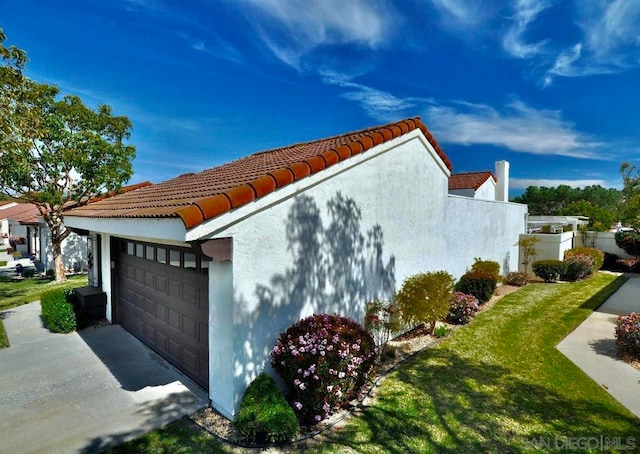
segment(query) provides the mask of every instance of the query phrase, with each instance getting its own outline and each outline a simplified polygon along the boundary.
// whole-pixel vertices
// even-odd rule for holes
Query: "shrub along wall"
[[[67,301],[67,296],[64,289],[55,289],[43,293],[40,300],[41,304],[41,315],[45,326],[53,332],[60,333],[67,333],[75,330],[77,326],[75,312],[72,304]]]

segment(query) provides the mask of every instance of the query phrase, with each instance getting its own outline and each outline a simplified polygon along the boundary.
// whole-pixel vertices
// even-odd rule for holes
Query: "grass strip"
[[[425,350],[384,381],[377,393],[377,401],[313,451],[320,452],[526,452],[566,447],[578,439],[604,436],[616,440],[624,447],[630,437],[640,443],[640,421],[554,347],[625,282],[625,278],[601,273],[589,280],[570,284],[533,284],[505,297],[471,323],[434,348]]]

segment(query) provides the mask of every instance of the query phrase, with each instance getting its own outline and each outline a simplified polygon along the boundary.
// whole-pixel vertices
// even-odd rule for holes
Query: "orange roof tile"
[[[478,172],[473,172],[453,174],[449,177],[448,190],[471,189],[478,190],[489,178],[493,178],[496,182],[496,178],[491,171],[482,171]]]
[[[111,198],[77,208],[65,215],[101,218],[171,218],[180,217],[188,230],[205,221],[270,193],[281,187],[324,169],[334,164],[415,129],[420,129],[446,166],[451,170],[452,164],[418,116],[397,122],[314,141],[257,153],[220,166],[197,173],[184,174],[170,180]]]

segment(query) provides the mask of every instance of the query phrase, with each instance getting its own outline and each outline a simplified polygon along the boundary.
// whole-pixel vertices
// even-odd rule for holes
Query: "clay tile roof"
[[[354,155],[365,152],[373,147],[419,128],[450,171],[452,166],[449,160],[419,117],[415,117],[392,123],[310,142],[302,143],[253,154],[235,161],[197,173],[184,174],[170,180],[77,208],[65,215],[101,218],[180,218],[189,230],[205,221],[270,193],[281,187],[331,166]]]
[[[478,172],[473,172],[453,174],[449,177],[448,190],[469,189],[478,190],[489,178],[493,178],[496,182],[496,178],[491,171],[482,171]]]
[[[13,220],[18,222],[27,223],[33,223],[33,221],[37,219],[37,217],[40,213],[35,205],[27,203],[18,203],[17,205],[7,208],[0,210],[0,219],[6,219]]]

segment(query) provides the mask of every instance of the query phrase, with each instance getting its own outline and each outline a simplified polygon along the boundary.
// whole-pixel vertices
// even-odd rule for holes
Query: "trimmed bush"
[[[36,273],[36,270],[32,269],[26,269],[28,270],[24,270],[22,274],[23,277],[28,279],[34,277]]]
[[[479,258],[475,258],[474,263],[471,267],[471,272],[485,273],[493,277],[497,282],[500,277],[500,265],[497,261],[483,260]]]
[[[593,260],[593,272],[597,271],[601,269],[604,263],[604,259],[605,253],[595,248],[587,247],[575,247],[565,251],[564,256],[565,261],[569,258],[574,256],[578,256],[585,255],[589,257]]]
[[[640,257],[640,233],[634,230],[621,230],[615,233],[615,239],[617,246],[624,250],[627,253],[637,258]]]
[[[495,276],[482,272],[475,272],[471,271],[464,274],[455,286],[456,291],[475,296],[478,300],[480,304],[487,302],[493,294],[497,285],[497,279]]]
[[[444,318],[448,313],[454,285],[454,277],[444,271],[422,273],[408,277],[403,283],[395,298],[403,320],[409,324],[417,324],[424,323],[428,325],[429,332],[433,332],[436,322]]]
[[[249,385],[244,394],[237,417],[233,423],[234,427],[241,439],[256,442],[279,442],[288,441],[295,437],[300,429],[298,421],[294,412],[282,395],[272,377],[263,372]]]
[[[290,399],[301,423],[308,425],[317,423],[327,418],[337,409],[358,395],[365,384],[375,361],[377,350],[373,337],[359,324],[347,318],[336,315],[321,314],[312,316],[297,322],[280,335],[271,354],[271,364],[288,386],[291,392]]]
[[[594,261],[590,256],[583,254],[573,254],[563,260],[567,265],[566,271],[562,277],[564,280],[571,281],[576,281],[589,277],[594,271]]]
[[[460,325],[468,323],[475,315],[479,309],[479,304],[478,300],[475,296],[458,292],[454,292],[451,302],[450,308],[445,320],[449,323]]]
[[[516,286],[520,287],[528,284],[528,274],[521,272],[509,272],[505,278],[503,279],[503,283],[507,285]]]
[[[634,312],[628,315],[622,315],[618,316],[616,330],[615,328],[616,343],[618,351],[618,355],[622,358],[640,359],[640,314]]]
[[[541,278],[546,282],[554,282],[560,279],[560,277],[566,274],[567,269],[567,265],[565,262],[557,260],[541,260],[533,263],[532,267],[535,275]]]
[[[49,291],[42,293],[40,300],[41,304],[41,315],[45,326],[53,332],[60,333],[68,333],[75,330],[77,326],[75,312],[72,304],[67,301],[64,289],[54,289]]]

